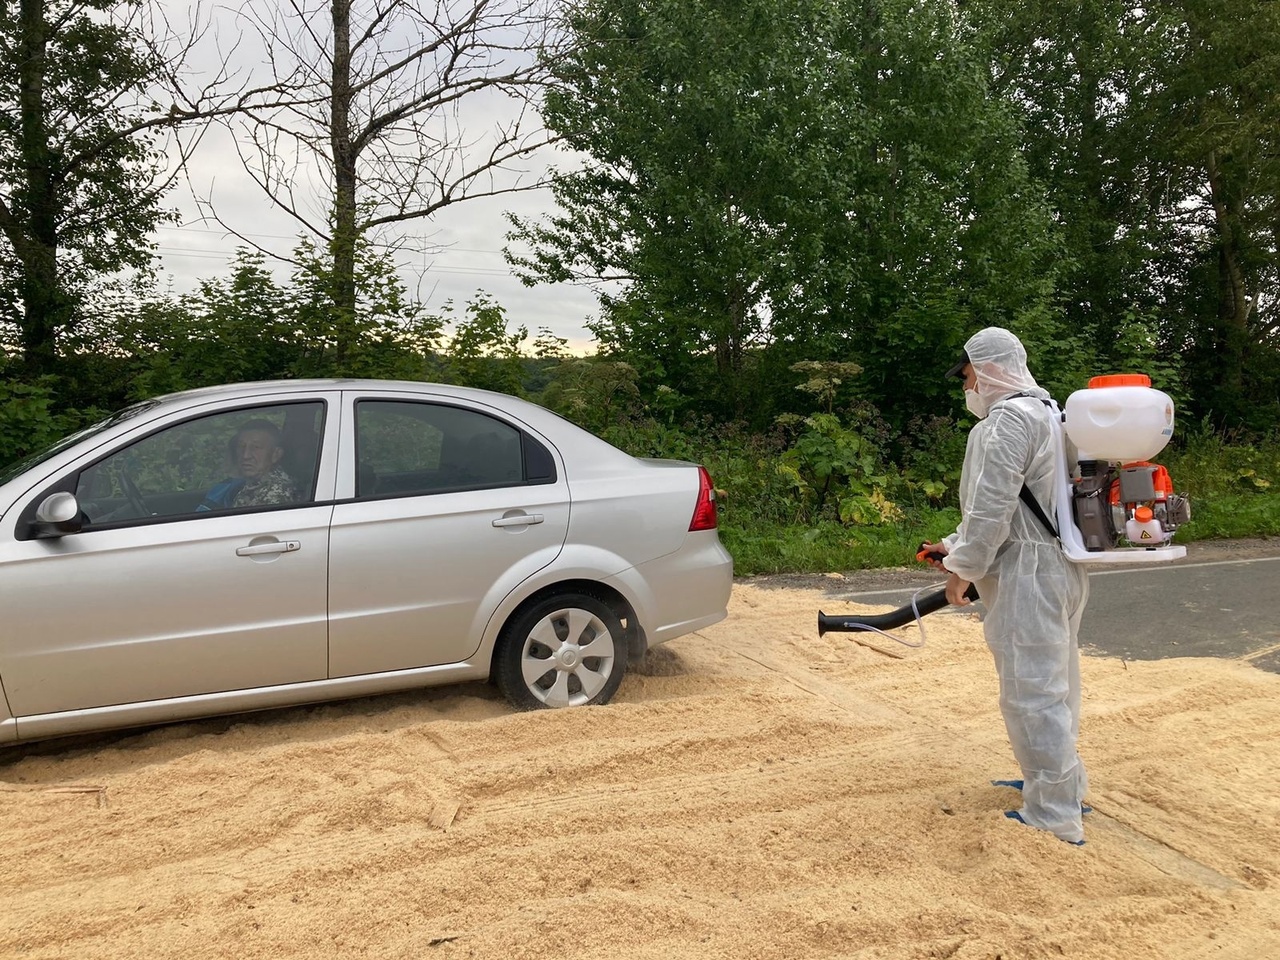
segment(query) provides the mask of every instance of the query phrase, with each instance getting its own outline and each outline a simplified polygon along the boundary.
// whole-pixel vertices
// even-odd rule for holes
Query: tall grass
[[[1188,438],[1182,447],[1161,458],[1169,470],[1177,490],[1186,493],[1192,499],[1192,520],[1177,532],[1176,541],[1185,542],[1207,539],[1280,536],[1280,439],[1273,437],[1259,443],[1233,442],[1218,435],[1201,433]]]
[[[954,530],[960,513],[952,508],[920,514],[893,525],[873,527],[850,527],[828,520],[810,526],[724,522],[721,526],[721,538],[734,558],[735,572],[740,575],[788,573],[817,573],[913,565],[920,542],[937,540]]]

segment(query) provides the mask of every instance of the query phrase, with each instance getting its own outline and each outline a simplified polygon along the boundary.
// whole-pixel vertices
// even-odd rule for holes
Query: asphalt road
[[[1190,549],[1188,559],[1157,568],[1096,571],[1090,574],[1090,600],[1081,629],[1081,643],[1104,654],[1139,660],[1181,656],[1205,656],[1245,659],[1262,669],[1280,673],[1280,616],[1273,605],[1280,597],[1280,544],[1266,556],[1230,557]]]
[[[1190,543],[1186,559],[1172,563],[1090,571],[1090,600],[1081,629],[1082,650],[1089,653],[1141,660],[1196,656],[1242,659],[1262,669],[1280,674],[1280,615],[1271,604],[1280,599],[1280,540],[1257,540]],[[935,571],[911,568],[886,571],[856,571],[833,577],[761,577],[751,581],[763,585],[820,585],[835,598],[878,604],[904,605],[921,586],[940,581]],[[932,616],[953,615],[953,607]]]

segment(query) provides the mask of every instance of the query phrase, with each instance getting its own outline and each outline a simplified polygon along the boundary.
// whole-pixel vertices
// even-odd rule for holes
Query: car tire
[[[510,620],[497,641],[493,674],[498,689],[515,706],[524,710],[606,704],[621,684],[627,663],[626,635],[618,615],[605,603],[593,596],[569,592],[540,601]]]

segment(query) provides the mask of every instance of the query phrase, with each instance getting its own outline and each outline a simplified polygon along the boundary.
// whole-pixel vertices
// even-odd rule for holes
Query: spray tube
[[[948,605],[945,588],[921,597],[924,588],[914,595],[911,603],[885,614],[829,616],[819,611],[818,618],[818,632],[820,637],[827,632],[874,632],[883,634],[905,645],[916,647],[923,645],[923,616],[937,611]],[[909,643],[884,632],[905,625],[914,619],[921,628],[922,640],[917,644]],[[920,561],[941,560],[943,553],[927,552],[922,549],[915,558]],[[964,596],[971,601],[977,601],[979,597],[975,586],[971,583]]]

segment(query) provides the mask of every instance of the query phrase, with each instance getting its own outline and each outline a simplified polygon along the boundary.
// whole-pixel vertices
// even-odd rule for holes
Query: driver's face
[[[275,442],[271,434],[263,430],[247,430],[237,436],[235,446],[235,454],[237,466],[242,477],[252,480],[259,479],[272,470],[281,458],[283,451]]]

